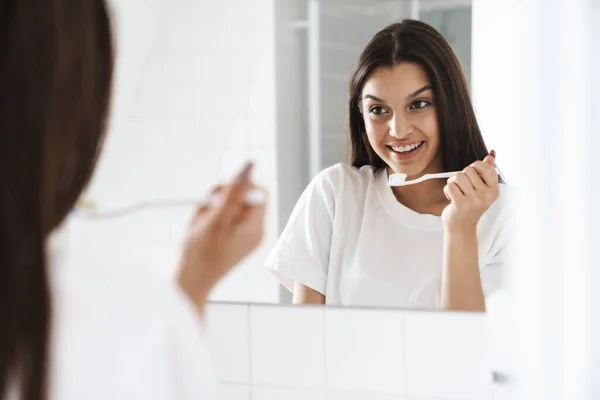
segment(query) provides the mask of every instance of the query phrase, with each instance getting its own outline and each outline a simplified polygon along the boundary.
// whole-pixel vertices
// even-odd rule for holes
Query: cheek
[[[439,130],[437,121],[437,117],[434,115],[432,116],[428,116],[421,119],[415,124],[419,130],[427,139],[431,143],[439,143]]]
[[[387,136],[388,126],[386,122],[379,121],[375,121],[370,119],[365,119],[365,127],[367,135],[371,144],[377,146],[378,142],[379,142]]]

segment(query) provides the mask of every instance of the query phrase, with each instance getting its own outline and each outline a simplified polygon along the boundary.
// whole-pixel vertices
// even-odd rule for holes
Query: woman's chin
[[[415,179],[427,174],[435,173],[440,172],[444,172],[439,168],[434,168],[432,163],[427,164],[422,162],[410,163],[400,162],[393,160],[386,160],[388,167],[388,174],[395,174],[393,173],[405,174],[408,178]]]
[[[404,174],[409,178],[417,178],[421,176],[425,173],[422,169],[401,167],[391,164],[393,165],[388,165],[388,175],[396,174]]]

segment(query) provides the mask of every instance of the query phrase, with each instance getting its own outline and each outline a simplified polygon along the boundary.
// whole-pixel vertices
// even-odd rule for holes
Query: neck
[[[444,194],[443,189],[446,184],[446,179],[431,179],[420,183],[411,185],[391,187],[397,200],[405,206],[418,213],[440,215],[443,210],[447,205],[448,201]],[[410,177],[411,180],[416,177]]]

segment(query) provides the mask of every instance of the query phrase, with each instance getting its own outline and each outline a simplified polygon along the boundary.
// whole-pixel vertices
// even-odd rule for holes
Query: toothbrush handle
[[[404,182],[402,186],[410,185],[420,183],[427,180],[431,179],[444,178],[448,178],[455,175],[459,173],[460,172],[457,171],[453,172],[447,172],[431,174],[426,174],[416,179]]]
[[[452,172],[447,172],[431,174],[427,174],[423,176],[423,178],[428,179],[445,178],[449,178],[456,175],[462,171],[454,171]],[[496,171],[501,175],[499,169],[495,166]]]
[[[444,172],[442,173],[428,174],[423,177],[427,177],[428,179],[445,178],[449,178],[458,174],[459,172],[460,171],[456,171],[452,172]]]

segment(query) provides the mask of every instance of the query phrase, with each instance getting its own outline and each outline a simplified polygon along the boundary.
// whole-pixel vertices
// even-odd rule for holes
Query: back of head
[[[358,61],[350,82],[349,113],[349,130],[351,149],[351,163],[356,167],[371,165],[378,169],[386,166],[382,159],[373,151],[366,137],[363,116],[359,109],[359,103],[365,83],[376,69],[393,67],[403,62],[416,63],[426,72],[431,82],[435,97],[437,117],[440,131],[441,158],[444,170],[449,171],[461,170],[476,160],[481,160],[488,154],[475,115],[467,82],[459,62],[450,45],[438,31],[426,23],[414,20],[405,20],[390,25],[375,34],[363,51]]]
[[[109,18],[104,0],[2,0],[0,7],[0,322],[0,397],[15,389],[22,399],[43,399],[47,388],[45,382],[50,326],[50,297],[46,267],[45,244],[50,233],[59,226],[75,203],[91,177],[101,145],[108,112],[113,64],[113,48]]]

